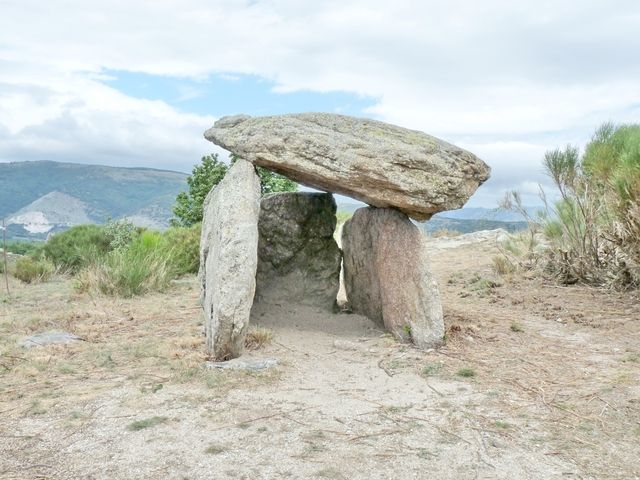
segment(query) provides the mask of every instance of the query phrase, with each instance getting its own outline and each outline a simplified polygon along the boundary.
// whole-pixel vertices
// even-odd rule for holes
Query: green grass
[[[438,374],[443,369],[444,365],[443,363],[429,363],[423,368],[422,373],[425,376],[433,376]]]
[[[468,378],[476,376],[476,375],[475,371],[471,368],[463,368],[459,370],[458,370],[456,374],[456,375],[464,378]]]
[[[133,431],[139,431],[144,429],[151,428],[164,423],[168,422],[168,417],[160,416],[155,416],[147,419],[137,421],[133,422],[128,426],[128,430]]]
[[[513,332],[520,333],[524,332],[524,330],[522,326],[518,323],[516,322],[512,322],[510,329]]]

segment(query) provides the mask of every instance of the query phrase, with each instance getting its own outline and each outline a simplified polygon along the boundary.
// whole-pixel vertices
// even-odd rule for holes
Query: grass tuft
[[[466,378],[474,377],[476,375],[475,371],[471,368],[463,368],[457,371],[456,375],[458,376]]]
[[[251,327],[248,332],[245,339],[245,347],[249,350],[257,350],[262,348],[271,343],[273,339],[273,332],[272,330],[260,327]]]
[[[128,430],[133,431],[137,431],[153,427],[159,425],[168,421],[168,417],[160,416],[156,416],[146,419],[133,422],[128,426]]]

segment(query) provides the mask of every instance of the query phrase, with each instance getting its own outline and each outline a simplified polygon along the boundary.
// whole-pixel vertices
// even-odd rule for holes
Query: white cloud
[[[130,98],[100,83],[100,73],[110,69],[199,78],[214,74],[232,75],[253,74],[276,82],[276,90],[348,91],[380,99],[369,113],[384,120],[425,131],[466,146],[492,164],[494,176],[484,196],[507,185],[539,180],[541,153],[559,143],[584,141],[596,125],[604,121],[637,121],[640,116],[640,62],[634,61],[640,48],[640,4],[636,0],[514,1],[506,0],[400,1],[366,0],[312,2],[293,0],[245,1],[163,0],[155,2],[130,1],[63,1],[4,0],[0,24],[0,157],[7,160],[38,157],[94,161],[189,168],[194,159],[212,149],[200,137],[213,118],[182,113],[166,104]],[[198,94],[194,91],[183,91],[184,99]]]

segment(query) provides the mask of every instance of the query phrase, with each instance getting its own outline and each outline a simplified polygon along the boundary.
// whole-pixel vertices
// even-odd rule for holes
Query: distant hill
[[[457,219],[442,217],[436,214],[433,218],[426,222],[417,225],[425,231],[431,234],[443,230],[448,230],[463,233],[469,233],[486,230],[503,229],[509,232],[515,232],[523,230],[527,228],[527,222],[521,221],[503,221],[480,219]]]
[[[474,208],[472,207],[438,213],[432,217],[429,221],[416,224],[426,232],[431,233],[441,230],[450,230],[462,233],[468,233],[485,230],[491,230],[501,228],[510,232],[513,232],[525,229],[527,226],[525,219],[519,214],[502,209],[491,209],[479,207]],[[338,211],[352,213],[359,208],[367,206],[361,203],[354,203],[346,202],[338,204]],[[527,207],[527,211],[533,213],[538,209],[534,207]]]
[[[9,237],[15,238],[43,239],[50,233],[83,223],[104,223],[109,219],[130,218],[138,225],[160,228],[167,227],[170,218],[172,206],[178,193],[187,189],[185,173],[143,168],[125,168],[41,161],[29,162],[0,163],[0,218],[7,218]]]

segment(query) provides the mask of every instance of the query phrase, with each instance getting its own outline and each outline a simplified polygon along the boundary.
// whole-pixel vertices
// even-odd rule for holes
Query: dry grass
[[[152,395],[171,385],[191,385],[210,390],[215,395],[222,394],[237,385],[249,382],[270,381],[277,377],[271,375],[257,376],[245,375],[241,372],[218,372],[202,368],[205,358],[197,284],[192,276],[173,285],[171,295],[152,294],[131,299],[116,299],[75,293],[71,281],[60,276],[47,283],[24,285],[12,278],[12,297],[0,300],[0,392],[10,405],[34,405],[28,409],[33,413],[64,409],[64,405],[82,403],[118,385],[108,378],[125,378],[141,392]],[[17,344],[21,339],[42,331],[67,331],[85,339],[68,345],[53,345],[25,350]],[[265,345],[272,336],[272,332],[259,330],[252,336],[256,345]]]
[[[245,339],[245,347],[249,350],[257,350],[262,348],[271,343],[274,335],[272,330],[266,328],[258,327],[250,327]]]

